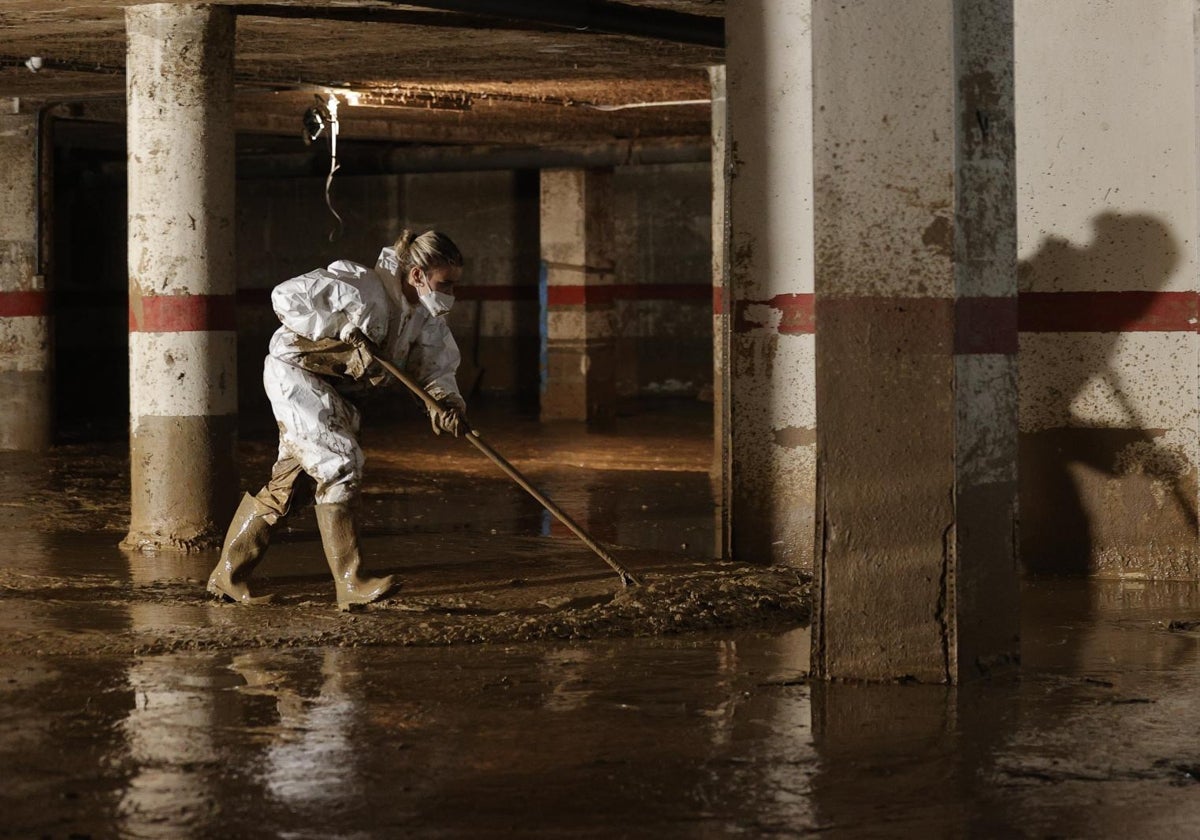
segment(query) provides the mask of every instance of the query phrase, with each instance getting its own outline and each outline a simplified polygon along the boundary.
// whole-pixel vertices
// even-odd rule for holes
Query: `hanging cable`
[[[328,239],[331,243],[340,238],[344,230],[344,226],[342,218],[334,208],[331,199],[331,188],[333,177],[340,167],[337,158],[337,139],[339,130],[338,109],[339,102],[337,96],[331,93],[326,102],[326,107],[329,118],[330,169],[325,182],[325,202],[330,212],[337,221],[337,226],[335,230],[331,230]]]
[[[307,109],[303,116],[303,137],[307,146],[328,129],[330,156],[330,168],[326,178],[324,196],[327,207],[337,222],[337,227],[330,231],[328,241],[333,242],[340,238],[344,230],[343,220],[333,206],[331,198],[331,189],[333,177],[340,167],[337,156],[337,138],[339,130],[338,110],[339,102],[336,94],[330,92],[327,99],[322,99],[320,95],[315,95],[316,105]]]

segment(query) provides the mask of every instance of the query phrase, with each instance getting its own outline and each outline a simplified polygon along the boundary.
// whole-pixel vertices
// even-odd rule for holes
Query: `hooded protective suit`
[[[264,386],[280,430],[279,455],[269,483],[257,497],[283,516],[291,503],[295,481],[303,471],[315,480],[317,504],[348,502],[358,493],[364,459],[356,438],[361,418],[356,407],[345,397],[392,379],[368,355],[347,342],[353,330],[360,330],[390,361],[422,384],[437,401],[464,411],[465,405],[454,376],[462,357],[444,319],[431,316],[424,306],[410,304],[400,292],[397,256],[393,248],[383,248],[374,269],[344,259],[279,284],[272,292],[272,306],[282,325],[272,337],[264,369]]]

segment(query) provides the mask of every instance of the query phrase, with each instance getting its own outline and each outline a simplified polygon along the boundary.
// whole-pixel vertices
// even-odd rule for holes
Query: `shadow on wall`
[[[1093,243],[1081,248],[1056,237],[1047,238],[1033,256],[1019,264],[1021,355],[1020,516],[1021,554],[1027,573],[1087,575],[1107,571],[1106,549],[1117,548],[1117,554],[1143,554],[1146,547],[1172,542],[1186,547],[1196,539],[1195,478],[1187,453],[1161,439],[1176,429],[1151,427],[1144,408],[1151,400],[1130,400],[1129,392],[1155,394],[1155,403],[1179,398],[1176,383],[1190,391],[1195,378],[1195,359],[1173,359],[1169,351],[1177,346],[1170,333],[1184,337],[1196,328],[1194,294],[1161,292],[1180,260],[1180,247],[1168,224],[1153,216],[1104,213],[1095,218]],[[1166,406],[1171,417],[1189,414]],[[1110,287],[1137,291],[1100,291]]]

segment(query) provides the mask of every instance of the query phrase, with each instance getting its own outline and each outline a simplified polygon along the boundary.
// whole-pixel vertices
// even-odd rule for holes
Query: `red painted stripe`
[[[1024,332],[1073,331],[1195,331],[1200,317],[1200,302],[1194,292],[1114,292],[1028,293],[1019,295],[1018,318],[1019,330]],[[603,304],[621,300],[664,300],[693,301],[710,300],[714,312],[721,313],[722,290],[707,284],[682,283],[678,284],[618,284],[590,287],[578,285],[548,287],[548,300],[553,305]],[[815,324],[811,294],[778,295],[770,300],[733,302],[734,309],[743,312],[751,304],[764,304],[782,312],[780,333],[811,333]],[[960,303],[960,307],[989,309],[991,315],[972,321],[971,331],[992,336],[979,339],[994,346],[1006,346],[1009,339],[999,337],[1011,324],[1011,305],[1011,298],[971,298],[982,303]],[[532,300],[536,293],[530,286],[462,286],[457,291],[461,299],[508,300]],[[759,324],[740,321],[743,330],[757,328]]]
[[[1015,354],[1018,349],[1018,302],[1016,298],[977,297],[973,298],[960,298],[955,300],[955,332],[954,353],[959,354]]]
[[[1197,330],[1198,302],[1196,292],[1166,292],[1125,291],[1119,292],[1027,292],[1020,294],[1019,329],[1023,332],[1128,332],[1151,331],[1193,331]]]
[[[734,318],[732,328],[734,332],[743,333],[756,329],[770,328],[774,319],[772,311],[764,312],[760,307],[766,307],[779,313],[778,333],[786,335],[795,334],[812,334],[815,330],[815,296],[811,293],[791,293],[777,295],[767,300],[733,300],[732,305]]]
[[[812,293],[777,295],[772,300],[772,304],[784,312],[779,328],[780,334],[812,334],[815,330],[815,297]]]
[[[461,285],[456,288],[455,295],[460,300],[505,301],[538,301],[538,289],[536,285],[526,285],[516,286],[475,286]],[[270,306],[271,288],[245,288],[238,290],[236,297],[238,306]]]
[[[515,285],[511,286],[477,285],[464,285],[456,286],[455,295],[459,300],[504,301],[538,301],[538,289],[536,285]]]
[[[48,312],[47,297],[45,291],[9,291],[0,293],[0,317],[46,316]]]
[[[691,301],[706,302],[719,293],[708,284],[663,283],[659,284],[623,284],[589,287],[582,285],[548,286],[548,300],[555,305],[581,305],[586,302],[595,303],[607,303],[619,300],[662,301]],[[455,293],[459,301],[477,300],[493,302],[536,301],[538,297],[538,288],[527,284],[510,286],[490,285],[464,285],[457,286]],[[239,305],[269,305],[271,288],[239,289],[236,297]]]
[[[1200,330],[1200,299],[1195,292],[1026,292],[1019,294],[1017,321],[1019,332],[1137,332],[1144,331],[1191,332]],[[620,284],[590,287],[579,285],[547,287],[549,303],[558,306],[612,303],[619,300],[651,301],[656,300],[709,301],[715,313],[721,314],[722,289],[707,284]],[[201,329],[233,329],[232,296],[159,296],[143,298],[142,331]],[[1011,352],[1011,304],[1008,298],[961,299],[957,305],[959,352]],[[747,307],[759,303],[781,311],[779,331],[784,334],[812,333],[815,322],[812,294],[780,295],[765,301],[732,301],[735,331],[743,332],[766,325],[746,318]],[[456,291],[461,300],[508,301],[535,301],[537,288],[526,284],[510,286],[462,286]],[[49,314],[48,297],[45,292],[0,292],[0,317]],[[238,290],[236,302],[243,305],[269,305],[270,288]],[[196,326],[164,326],[169,323],[200,324]],[[130,329],[135,329],[134,313],[130,309]]]
[[[677,283],[614,284],[591,286],[581,285],[551,285],[547,287],[548,302],[552,305],[575,305],[612,303],[616,301],[699,301],[708,302],[714,293],[711,284]],[[463,292],[470,288],[481,288],[464,286],[458,292]]]
[[[235,295],[160,295],[154,296],[131,297],[129,308],[129,332],[171,332],[236,330],[236,314]]]
[[[1081,292],[1077,293],[1022,293],[1017,300],[1010,298],[962,298],[955,301],[956,333],[956,353],[1016,353],[1017,332],[1082,332],[1197,331],[1200,327],[1200,299],[1195,292]],[[743,332],[768,326],[771,319],[767,314],[750,308],[764,305],[781,312],[779,331],[782,335],[812,333],[816,325],[812,294],[778,295],[770,300],[734,300],[734,332]],[[714,292],[714,304],[719,299]]]
[[[610,285],[593,286],[575,285],[549,285],[547,289],[547,303],[552,306],[572,306],[612,304],[616,298],[615,291],[617,287]]]
[[[618,299],[639,300],[708,301],[711,295],[712,284],[678,283],[620,284],[616,286]]]

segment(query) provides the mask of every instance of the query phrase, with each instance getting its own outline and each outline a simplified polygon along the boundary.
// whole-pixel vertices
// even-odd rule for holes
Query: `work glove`
[[[430,409],[429,414],[432,430],[436,436],[445,431],[457,438],[462,433],[466,433],[469,429],[465,417],[465,410],[458,406],[443,400],[438,402],[439,410]]]
[[[341,341],[367,353],[373,356],[378,354],[378,348],[376,344],[362,332],[360,328],[351,324],[347,324],[342,330],[339,336]]]

